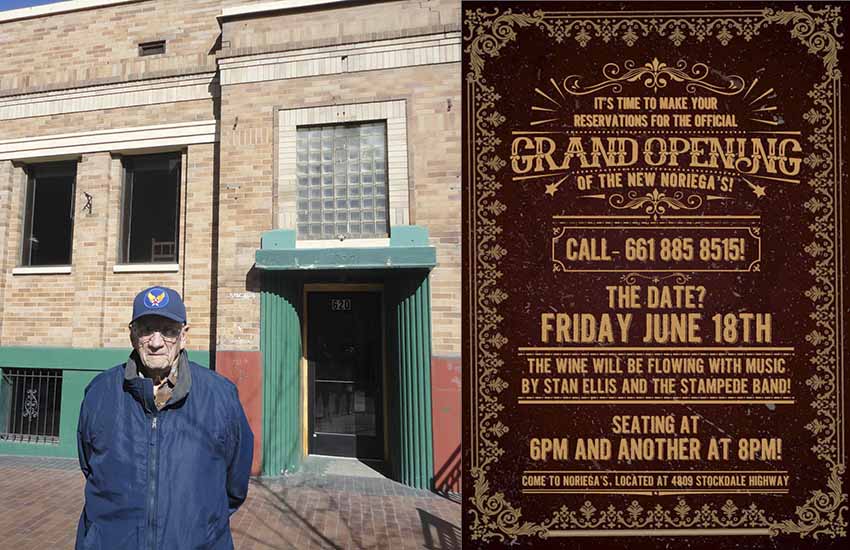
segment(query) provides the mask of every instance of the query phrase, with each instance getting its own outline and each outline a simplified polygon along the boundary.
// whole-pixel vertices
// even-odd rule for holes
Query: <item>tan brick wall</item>
[[[34,276],[12,276],[12,269],[20,262],[23,211],[25,203],[25,191],[26,179],[22,169],[13,167],[10,171],[10,200],[8,204],[8,222],[6,230],[6,252],[3,262],[4,290],[2,335],[0,335],[0,345],[71,345],[75,292],[73,276],[65,274]]]
[[[114,273],[120,235],[122,169],[120,161],[107,152],[83,155],[78,167],[72,273],[68,275],[12,275],[12,270],[20,262],[21,227],[25,182],[23,169],[0,161],[0,205],[1,258],[0,295],[14,297],[8,302],[0,301],[0,345],[47,345],[85,347],[128,346],[126,325],[130,317],[133,295],[146,285],[163,284],[184,292],[191,324],[190,347],[203,349],[209,346],[210,324],[211,239],[213,162],[213,144],[188,147],[187,164],[189,201],[181,214],[182,236],[180,270],[176,273]],[[247,2],[213,0],[153,0],[128,4],[0,23],[0,45],[5,61],[0,66],[0,94],[64,88],[215,68],[214,47],[221,31],[215,18],[224,6]],[[215,119],[213,100],[204,100],[46,116],[0,122],[0,137],[8,139]],[[137,43],[166,38],[166,55],[139,58]],[[80,212],[84,191],[95,197],[92,216]]]
[[[329,9],[305,10],[265,14],[261,17],[229,20],[224,22],[222,31],[224,49],[237,50],[290,49],[296,44],[300,47],[341,41],[350,42],[386,38],[406,29],[420,29],[460,25],[460,2],[456,0],[406,0],[400,1],[363,3],[335,6]]]
[[[211,265],[213,189],[213,170],[214,144],[190,145],[185,156],[186,188],[181,194],[181,215],[179,264],[181,270],[176,273],[113,273],[111,266],[106,274],[104,285],[107,305],[104,309],[104,334],[103,345],[107,347],[119,347],[128,345],[126,326],[132,314],[132,301],[137,291],[154,284],[168,286],[180,292],[184,298],[190,327],[188,344],[191,349],[209,349],[210,337],[210,304],[212,269]],[[110,242],[107,252],[108,264],[114,265],[118,258],[120,227],[120,216],[114,215],[111,220],[107,238]],[[120,213],[120,186],[118,192],[110,196],[111,212]],[[117,168],[113,171],[120,173],[120,162],[116,161]]]
[[[2,329],[0,346],[24,345],[86,347],[128,347],[127,327],[131,314],[133,297],[142,288],[156,284],[172,287],[184,295],[191,327],[189,346],[194,349],[208,349],[210,338],[210,305],[214,144],[188,146],[185,159],[186,183],[180,222],[181,228],[180,267],[177,273],[114,273],[113,267],[117,261],[120,241],[122,168],[120,159],[106,153],[83,155],[77,167],[76,194],[77,198],[71,274],[14,275],[11,270],[19,263],[25,179],[22,168],[11,167],[11,162],[0,163],[0,182],[9,190],[10,200],[4,214],[8,220],[5,233],[7,245],[3,259],[2,294],[11,298],[2,302]],[[92,215],[81,212],[84,191],[93,196]]]
[[[4,303],[6,276],[5,278],[6,260],[10,241],[9,228],[11,218],[13,214],[11,207],[13,197],[12,194],[13,190],[16,186],[13,180],[14,174],[12,163],[8,162],[0,162],[0,312],[2,312],[2,304]],[[0,337],[2,337],[2,333],[4,321],[2,313],[0,315]]]
[[[107,237],[108,221],[112,212],[108,211],[109,199],[119,189],[120,175],[112,171],[112,157],[107,153],[85,155],[77,165],[75,217],[73,231],[72,266],[73,271],[67,283],[74,289],[71,323],[72,343],[75,347],[100,347],[104,330],[103,320],[105,303],[104,280],[108,268],[107,247],[111,241]],[[93,197],[91,214],[82,211],[84,193],[88,193]],[[38,284],[39,276],[33,276],[22,279],[19,275],[14,282],[23,285]],[[51,310],[51,304],[45,304],[44,309]],[[97,199],[97,210],[93,207]]]
[[[274,143],[272,127],[276,108],[298,108],[323,105],[407,99],[409,170],[413,201],[411,222],[428,228],[432,243],[437,249],[438,266],[432,271],[432,300],[433,352],[438,355],[460,354],[460,120],[460,65],[456,63],[418,67],[227,86],[222,89],[221,172],[221,217],[218,312],[218,343],[224,349],[257,349],[259,345],[259,316],[258,293],[245,294],[250,287],[246,266],[251,266],[262,232],[274,228],[272,205]]]
[[[23,89],[68,87],[82,83],[125,79],[166,72],[185,71],[202,67],[215,67],[214,50],[220,31],[216,17],[225,6],[261,3],[261,0],[149,0],[139,2],[64,13],[24,20],[0,22],[0,49],[3,53],[3,61],[0,65],[0,93]],[[166,55],[138,57],[138,43],[167,39]]]
[[[437,249],[438,266],[432,273],[432,314],[434,354],[460,354],[460,63],[453,63],[226,86],[221,99],[220,206],[213,203],[215,148],[212,144],[188,146],[186,169],[188,185],[182,216],[180,272],[174,273],[113,273],[120,235],[121,165],[106,152],[82,155],[77,182],[78,213],[74,235],[74,263],[71,275],[12,275],[20,259],[21,226],[25,181],[22,169],[0,160],[0,345],[48,345],[86,347],[124,347],[133,294],[149,284],[169,285],[185,294],[191,324],[190,347],[206,349],[211,335],[212,248],[218,228],[217,336],[220,349],[251,350],[259,349],[259,309],[258,274],[251,269],[262,232],[274,228],[273,195],[276,109],[406,99],[411,223],[426,226]],[[0,94],[24,87],[35,89],[80,86],[214,66],[213,46],[220,32],[215,18],[223,6],[250,3],[233,0],[149,1],[0,24],[0,49],[5,57],[0,69]],[[340,6],[239,19],[224,25],[235,42],[263,46],[331,42],[358,36],[365,40],[420,28],[459,25],[460,6],[457,0],[408,0]],[[0,138],[7,139],[213,119],[217,115],[211,100],[192,101],[0,121]],[[169,39],[168,54],[161,58],[137,58],[136,43],[163,37]],[[90,217],[80,212],[83,190],[94,195],[94,212]],[[220,208],[220,228],[212,227],[213,208]]]

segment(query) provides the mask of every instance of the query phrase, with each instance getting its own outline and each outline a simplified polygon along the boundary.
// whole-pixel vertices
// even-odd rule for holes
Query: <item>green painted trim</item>
[[[393,226],[390,233],[390,247],[429,246],[429,237],[427,229],[421,226],[411,225]]]
[[[255,256],[256,268],[266,270],[311,270],[334,269],[388,269],[433,268],[436,264],[436,248],[427,246],[419,247],[348,248],[265,250],[257,250]]]
[[[263,277],[263,286],[261,294],[261,349],[263,356],[263,382],[262,473],[267,476],[277,476],[287,472],[293,472],[299,468],[303,454],[301,431],[301,383],[300,368],[301,346],[301,323],[299,313],[301,285],[286,279],[283,273],[265,273]]]
[[[49,347],[23,346],[0,346],[0,366],[23,368],[47,368],[69,370],[102,371],[121,363],[125,362],[130,352],[130,348],[83,348]],[[206,350],[188,350],[189,356],[192,361],[208,368],[210,363],[210,352]]]
[[[7,442],[0,442],[0,454],[28,456],[63,457],[75,458],[77,454],[76,433],[80,406],[85,388],[98,373],[93,371],[65,370],[62,379],[61,401],[58,444],[42,444]]]
[[[0,454],[28,456],[63,457],[77,457],[76,434],[79,412],[85,388],[99,373],[125,361],[129,354],[129,348],[105,348],[93,349],[48,347],[0,346],[0,373],[3,367],[45,369],[62,369],[62,379],[59,436],[59,444],[41,444],[10,442],[0,442]],[[189,350],[189,355],[192,361],[208,368],[210,352]]]
[[[436,248],[429,245],[428,231],[423,226],[392,226],[390,233],[390,243],[388,247],[358,247],[296,248],[296,231],[291,229],[278,229],[265,232],[261,238],[261,248],[256,251],[255,258],[256,268],[266,270],[311,270],[334,269],[388,269],[433,268],[436,264]]]
[[[399,427],[398,463],[396,470],[402,483],[422,489],[431,489],[434,475],[432,414],[430,368],[431,353],[430,312],[430,293],[429,280],[427,276],[420,280],[400,282],[397,289],[396,302],[398,383]]]
[[[401,225],[397,226],[391,226],[389,247],[418,247],[429,246],[429,236],[427,228],[415,225]],[[266,250],[274,250],[295,249],[297,238],[296,230],[292,229],[274,229],[262,233],[261,238],[261,249]]]
[[[261,237],[261,249],[268,250],[293,249],[296,248],[296,231],[291,229],[277,229],[264,232]]]
[[[35,457],[50,457],[73,458],[77,458],[77,450],[75,445],[71,448],[63,445],[49,444],[16,443],[12,442],[0,442],[0,455],[30,456]]]

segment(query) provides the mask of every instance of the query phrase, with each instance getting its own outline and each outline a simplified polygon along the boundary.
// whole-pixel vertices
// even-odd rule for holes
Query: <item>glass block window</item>
[[[388,236],[388,199],[386,121],[297,127],[297,152],[297,238],[304,239],[372,238]]]

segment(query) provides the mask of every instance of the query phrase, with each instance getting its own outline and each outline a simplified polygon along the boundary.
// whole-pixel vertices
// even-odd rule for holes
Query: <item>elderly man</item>
[[[86,479],[85,504],[78,524],[76,550],[133,550],[233,549],[229,518],[246,498],[254,438],[239,402],[235,385],[219,375],[188,360],[185,349],[188,328],[185,307],[178,292],[164,287],[153,287],[140,292],[134,301],[130,335],[133,351],[126,362],[100,374],[88,385],[81,408],[78,432],[78,458]]]

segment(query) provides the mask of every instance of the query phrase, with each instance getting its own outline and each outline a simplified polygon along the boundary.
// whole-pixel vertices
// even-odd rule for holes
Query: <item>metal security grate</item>
[[[3,368],[0,380],[0,441],[58,444],[61,403],[62,371],[57,369],[33,369]]]
[[[299,239],[320,239],[388,237],[388,187],[387,172],[386,121],[373,122],[299,127],[297,131],[297,227]]]

